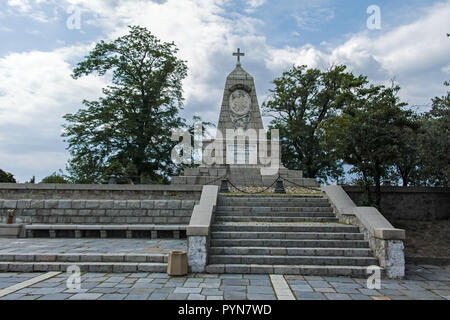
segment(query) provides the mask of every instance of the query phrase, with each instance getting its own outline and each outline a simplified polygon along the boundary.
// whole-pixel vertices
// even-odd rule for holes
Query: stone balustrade
[[[208,253],[210,237],[210,228],[213,218],[214,211],[217,200],[219,188],[216,186],[203,186],[202,193],[199,204],[195,206],[187,229],[188,245],[188,263],[191,272],[204,272],[208,261]]]
[[[385,269],[387,277],[392,278],[403,278],[405,274],[405,269],[404,246],[403,241],[405,238],[405,231],[401,229],[395,229],[392,225],[376,208],[370,207],[357,207],[341,186],[326,186],[321,188],[325,193],[330,201],[340,221],[346,223],[358,226],[369,242],[371,248],[378,259],[381,267]]]

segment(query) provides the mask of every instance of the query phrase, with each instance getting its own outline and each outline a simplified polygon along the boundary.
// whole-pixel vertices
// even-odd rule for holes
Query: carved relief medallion
[[[235,128],[246,128],[250,120],[251,102],[251,98],[249,94],[243,90],[239,89],[234,91],[230,94],[229,103],[231,114],[230,114],[232,122]]]

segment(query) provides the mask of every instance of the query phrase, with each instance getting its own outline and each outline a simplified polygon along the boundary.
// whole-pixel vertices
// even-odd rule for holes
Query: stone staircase
[[[42,272],[57,271],[66,272],[68,267],[74,265],[80,268],[81,272],[123,273],[124,272],[167,272],[167,262],[168,258],[167,254],[109,254],[99,253],[85,254],[71,253],[67,254],[55,253],[36,254],[32,253],[23,253],[19,254],[15,253],[8,254],[3,252],[0,256],[0,272]]]
[[[322,196],[273,195],[220,195],[216,207],[215,220],[212,227],[208,264],[205,271],[212,273],[265,273],[334,276],[345,276],[366,277],[366,266],[378,265],[378,260],[373,257],[369,244],[357,227],[340,223],[327,199]]]

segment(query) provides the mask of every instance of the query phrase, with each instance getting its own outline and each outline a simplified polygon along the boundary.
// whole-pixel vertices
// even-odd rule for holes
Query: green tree
[[[73,72],[73,79],[94,73],[100,76],[111,75],[113,84],[103,89],[104,96],[95,101],[82,101],[86,108],[80,110],[75,114],[68,114],[63,117],[67,122],[63,136],[67,138],[68,148],[72,156],[67,169],[71,182],[86,183],[100,183],[104,180],[106,169],[116,163],[125,168],[131,163],[136,169],[132,182],[139,183],[140,177],[167,182],[167,178],[176,168],[169,157],[174,144],[171,140],[171,129],[184,127],[184,120],[178,116],[182,105],[182,80],[187,76],[187,68],[184,62],[176,57],[177,49],[174,43],[163,43],[143,27],[131,26],[128,34],[110,42],[100,41],[84,60],[79,63]]]
[[[407,128],[414,128],[414,124],[411,120],[412,111],[403,109],[407,105],[400,102],[397,94],[400,89],[398,86],[387,88],[383,86],[371,86],[367,88],[358,89],[340,115],[327,120],[322,127],[325,133],[323,137],[323,145],[325,149],[334,152],[348,164],[353,166],[351,172],[359,174],[366,188],[369,204],[374,203],[370,187],[375,184],[375,204],[379,206],[381,199],[381,179],[387,176],[389,170],[397,161],[401,152],[402,136]]]
[[[55,172],[48,176],[42,179],[40,183],[45,183],[62,184],[67,184],[69,183],[64,176],[64,175],[60,169],[59,172]]]
[[[132,161],[128,162],[125,167],[119,160],[113,160],[109,166],[105,169],[103,177],[103,181],[107,183],[111,182],[118,184],[134,184],[134,181],[138,180],[141,184],[140,178],[138,175],[137,170],[135,166]]]
[[[36,177],[34,176],[32,176],[29,181],[25,182],[31,184],[35,184],[36,182]]]
[[[281,77],[277,78],[273,81],[275,88],[270,90],[271,95],[267,102],[263,103],[263,108],[266,113],[274,117],[270,127],[279,129],[282,149],[282,164],[289,169],[302,170],[306,178],[319,178],[326,181],[329,176],[336,180],[342,175],[341,161],[334,157],[333,153],[325,151],[319,144],[320,126],[322,122],[335,115],[337,111],[343,107],[352,91],[366,83],[366,78],[362,76],[356,77],[351,73],[346,72],[346,66],[337,66],[327,71],[323,72],[317,69],[309,69],[305,66],[294,66],[288,71],[283,73]]]
[[[436,97],[432,99],[432,107],[430,111],[426,113],[423,122],[424,132],[419,140],[421,153],[420,179],[423,185],[436,186],[450,186],[450,93],[448,90],[446,95],[441,97]],[[449,83],[445,81],[445,86],[449,87]]]
[[[16,181],[13,175],[13,174],[4,171],[0,169],[0,183],[16,183]]]
[[[419,142],[422,133],[423,135],[422,122],[422,117],[415,114],[409,111],[403,115],[408,123],[408,126],[396,126],[391,129],[395,131],[395,137],[397,137],[397,157],[394,161],[393,167],[389,179],[401,180],[403,186],[416,185],[420,185],[419,171],[422,158],[421,145]]]

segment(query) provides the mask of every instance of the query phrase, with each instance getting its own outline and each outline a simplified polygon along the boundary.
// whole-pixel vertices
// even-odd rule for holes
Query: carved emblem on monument
[[[234,91],[230,94],[229,103],[230,108],[231,112],[230,114],[231,120],[235,128],[242,128],[246,129],[247,126],[250,121],[251,107],[251,98],[249,94],[243,90],[239,89]]]

